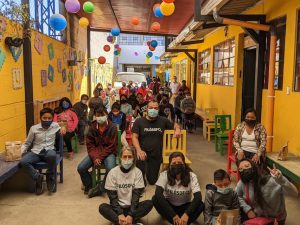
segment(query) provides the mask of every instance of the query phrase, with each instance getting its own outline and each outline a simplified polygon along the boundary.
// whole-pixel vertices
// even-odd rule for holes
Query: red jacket
[[[139,93],[143,95],[144,99],[149,91],[149,89],[148,88],[144,88],[144,89],[141,87],[139,87],[136,94],[140,94]]]
[[[128,98],[129,94],[129,90],[126,86],[126,88],[123,88],[123,87],[119,89],[119,96],[124,95],[126,95]]]
[[[94,121],[91,125],[88,134],[86,138],[86,143],[88,154],[94,163],[95,159],[100,159],[101,162],[109,155],[112,153],[116,155],[117,153],[117,144],[118,142],[117,127],[109,121],[107,126],[103,133],[99,133],[98,125],[97,121]]]

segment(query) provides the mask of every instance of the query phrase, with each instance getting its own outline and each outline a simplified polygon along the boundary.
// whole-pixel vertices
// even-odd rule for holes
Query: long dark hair
[[[167,169],[166,168],[167,172],[168,184],[172,186],[174,186],[176,183],[176,175],[173,175],[171,171],[171,162],[173,158],[175,158],[180,157],[182,160],[184,164],[184,172],[180,174],[181,178],[181,185],[184,185],[182,186],[186,187],[189,185],[190,181],[190,172],[192,172],[191,168],[185,163],[185,156],[180,152],[173,152],[169,157],[169,163]]]
[[[59,105],[55,110],[54,110],[56,114],[59,114],[66,110],[65,108],[64,110],[63,106],[62,108],[63,102],[68,102],[70,106],[68,109],[71,109],[72,108],[72,104],[69,98],[65,97],[64,96],[61,100],[60,98]]]
[[[239,164],[244,161],[248,161],[251,165],[254,175],[252,180],[254,188],[254,194],[255,202],[262,208],[264,208],[266,205],[265,201],[262,194],[262,187],[267,183],[271,176],[270,175],[265,173],[261,174],[257,165],[252,161],[248,159],[242,159],[239,163]]]

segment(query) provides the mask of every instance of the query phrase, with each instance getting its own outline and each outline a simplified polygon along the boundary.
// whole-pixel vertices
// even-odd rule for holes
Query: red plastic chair
[[[227,163],[227,172],[231,177],[232,173],[235,177],[237,183],[239,180],[239,174],[238,170],[236,166],[236,157],[233,151],[233,138],[235,130],[230,130],[228,134],[228,146]],[[232,163],[234,163],[236,169],[232,169]]]
[[[126,140],[130,146],[132,143],[132,134],[131,130],[132,126],[132,116],[127,116],[126,119],[127,124],[126,127]]]

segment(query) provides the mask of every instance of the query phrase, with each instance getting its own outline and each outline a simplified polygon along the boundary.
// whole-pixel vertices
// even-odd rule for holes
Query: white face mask
[[[107,122],[107,116],[102,116],[98,117],[94,116],[94,120],[95,120],[100,124],[102,125],[103,124]]]
[[[121,165],[124,169],[128,170],[130,167],[131,169],[131,167],[133,164],[133,159],[128,159],[130,160],[121,160]]]
[[[87,100],[83,100],[81,101],[83,104],[87,104]]]

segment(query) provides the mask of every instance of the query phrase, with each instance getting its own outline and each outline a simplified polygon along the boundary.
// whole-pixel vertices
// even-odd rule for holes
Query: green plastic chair
[[[95,167],[93,165],[92,172],[92,187],[94,187],[99,183],[103,182],[106,174],[106,169],[104,165],[104,164],[99,165],[101,166]],[[118,166],[120,162],[121,144],[121,130],[118,130],[118,136],[117,153],[116,163]]]
[[[226,143],[228,139],[228,133],[231,129],[231,115],[216,115],[215,118],[215,150],[216,152],[220,152],[221,155],[224,155],[224,146]]]

